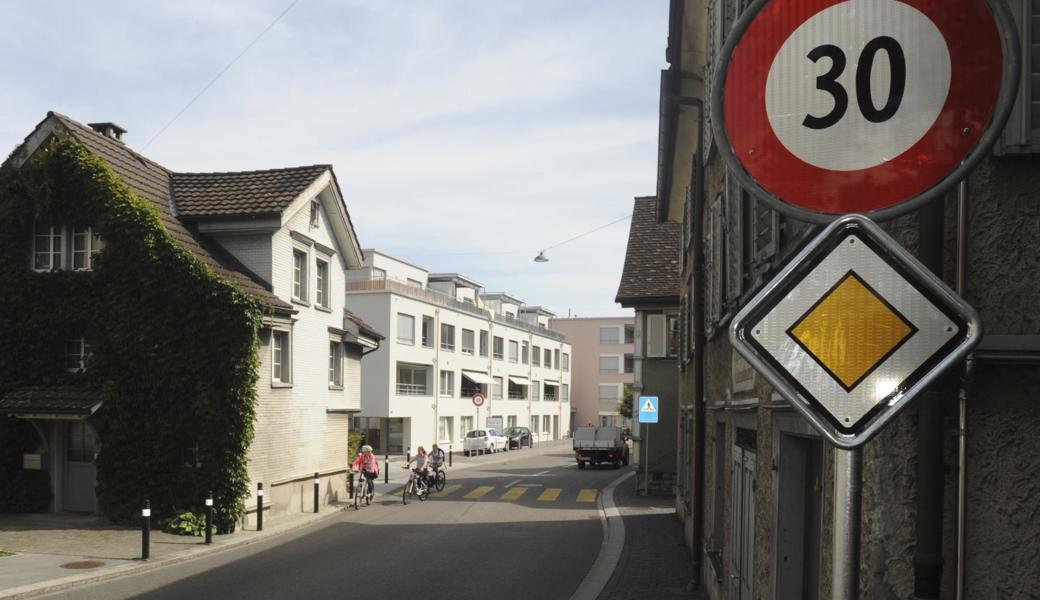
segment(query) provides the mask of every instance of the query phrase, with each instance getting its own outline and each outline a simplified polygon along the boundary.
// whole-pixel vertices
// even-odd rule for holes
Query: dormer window
[[[319,227],[319,206],[317,200],[312,200],[310,203],[310,227],[315,228]]]

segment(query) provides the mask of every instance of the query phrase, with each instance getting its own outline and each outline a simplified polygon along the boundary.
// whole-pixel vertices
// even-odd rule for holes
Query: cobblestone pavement
[[[639,600],[644,599],[665,600],[674,599],[701,600],[705,596],[689,589],[693,576],[689,551],[684,542],[682,527],[674,512],[674,499],[667,497],[643,497],[636,494],[634,478],[617,487],[614,500],[624,520],[625,530],[625,544],[616,570],[597,600]]]

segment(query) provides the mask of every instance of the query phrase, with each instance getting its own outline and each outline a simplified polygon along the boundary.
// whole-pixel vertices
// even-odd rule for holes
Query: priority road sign
[[[734,317],[729,334],[736,349],[833,444],[846,449],[862,445],[945,370],[962,359],[980,341],[981,327],[975,311],[872,221],[860,215],[848,215],[833,222]]]
[[[1019,76],[1018,38],[1012,16],[1002,0],[960,0],[954,5],[945,0],[759,0],[743,14],[724,45],[713,78],[710,109],[714,134],[721,152],[741,184],[785,214],[813,222],[829,222],[841,214],[863,213],[877,221],[910,211],[947,191],[982,159],[1002,131],[1015,98]]]
[[[659,413],[658,408],[660,399],[656,396],[639,396],[639,423],[659,423]]]

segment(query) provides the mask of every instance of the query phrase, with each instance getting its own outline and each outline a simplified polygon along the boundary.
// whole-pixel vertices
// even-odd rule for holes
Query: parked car
[[[530,447],[532,446],[532,439],[530,429],[526,427],[510,427],[505,430],[504,434],[508,439],[508,449],[516,448],[519,449],[525,446]]]
[[[496,452],[500,450],[508,450],[509,446],[508,439],[497,430],[492,428],[469,431],[464,441],[464,454],[467,456],[478,453]]]

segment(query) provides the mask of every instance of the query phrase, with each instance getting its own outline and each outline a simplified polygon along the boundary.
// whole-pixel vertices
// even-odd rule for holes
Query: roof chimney
[[[89,123],[88,126],[92,128],[95,132],[113,139],[122,142],[122,136],[128,131],[116,124],[111,122],[98,122],[96,123]]]

